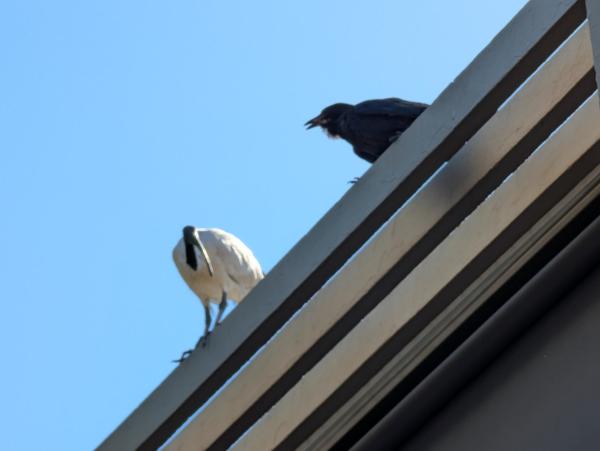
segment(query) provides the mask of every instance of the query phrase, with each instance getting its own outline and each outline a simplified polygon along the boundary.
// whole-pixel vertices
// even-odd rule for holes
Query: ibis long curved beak
[[[208,271],[210,276],[214,276],[214,270],[209,256],[200,238],[198,232],[194,233],[195,242],[194,244],[198,247],[207,266]]]
[[[183,228],[183,240],[185,245],[186,259],[187,263],[194,271],[197,270],[197,262],[194,250],[194,247],[198,248],[206,264],[208,272],[211,277],[214,275],[214,269],[207,251],[200,238],[198,230],[194,227],[188,225]]]

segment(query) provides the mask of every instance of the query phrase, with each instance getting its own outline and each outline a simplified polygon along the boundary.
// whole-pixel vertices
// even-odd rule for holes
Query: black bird
[[[428,106],[427,104],[406,101],[398,98],[388,98],[386,99],[369,100],[353,105],[342,103],[337,103],[327,107],[316,117],[306,122],[307,130],[320,125],[331,138],[341,137],[352,145],[355,153],[360,157],[372,163],[399,137]]]

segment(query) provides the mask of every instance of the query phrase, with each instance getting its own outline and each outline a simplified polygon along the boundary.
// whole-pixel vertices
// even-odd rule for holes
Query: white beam
[[[476,187],[486,176],[564,97],[593,68],[588,26],[583,26],[552,58],[457,154],[440,173],[411,200],[332,281],[319,291],[297,316],[229,383],[179,435],[166,449],[170,451],[188,451],[207,448],[216,440],[266,392],[346,313],[363,297],[382,276],[386,273]]]
[[[272,449],[278,445],[372,355],[423,309],[446,286],[491,243],[517,219],[525,210],[545,193],[560,177],[589,152],[598,152],[597,147],[590,150],[600,139],[600,102],[596,93],[573,117],[535,153],[490,197],[423,261],[371,312],[279,401],[233,448],[239,450]],[[414,359],[419,350],[408,344],[402,352]]]
[[[210,347],[194,354],[174,371],[98,448],[102,451],[130,449],[156,449],[232,375],[288,320],[292,313],[317,291],[400,205],[452,155],[510,94],[557,46],[583,19],[577,0],[531,0],[465,70],[356,184],[271,271],[267,276],[228,317],[221,328],[212,335]]]

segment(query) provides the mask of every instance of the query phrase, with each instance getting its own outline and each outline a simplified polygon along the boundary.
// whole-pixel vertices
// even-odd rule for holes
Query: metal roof
[[[328,449],[350,434],[397,387],[407,384],[453,334],[493,300],[496,293],[591,205],[600,193],[600,110],[594,66],[600,54],[600,8],[597,2],[578,0],[531,0],[438,98],[343,197],[272,270],[211,337],[211,346],[193,355],[179,367],[99,446],[98,450],[156,449],[171,438],[166,450],[291,448]],[[174,436],[175,432],[201,408],[200,412]]]

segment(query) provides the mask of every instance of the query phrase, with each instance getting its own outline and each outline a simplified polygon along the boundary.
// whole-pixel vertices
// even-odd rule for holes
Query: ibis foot
[[[181,363],[184,361],[192,354],[193,350],[191,348],[190,350],[184,351],[179,359],[171,361],[174,363]]]

